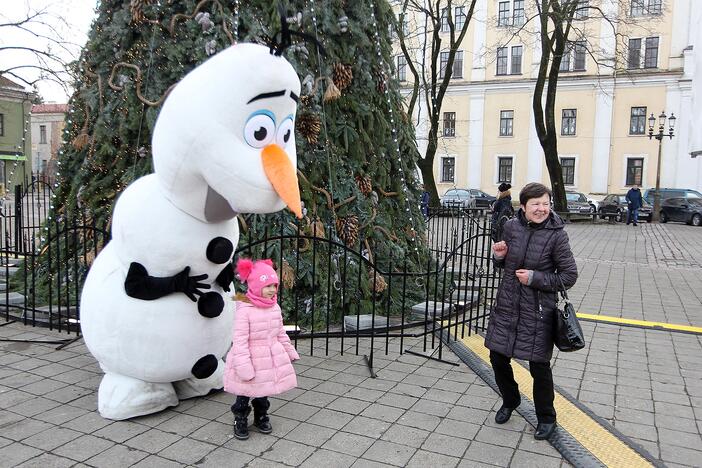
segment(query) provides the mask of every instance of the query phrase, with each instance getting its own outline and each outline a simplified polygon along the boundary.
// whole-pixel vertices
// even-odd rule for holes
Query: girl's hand
[[[527,285],[528,283],[531,270],[523,269],[519,269],[515,271],[515,275],[516,275],[520,283],[524,285]]]
[[[492,250],[496,258],[503,258],[507,255],[508,247],[505,241],[501,241],[492,245]]]

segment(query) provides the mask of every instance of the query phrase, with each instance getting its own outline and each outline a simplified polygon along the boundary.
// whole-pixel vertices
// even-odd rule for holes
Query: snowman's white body
[[[155,172],[132,183],[117,200],[112,219],[112,240],[97,257],[88,274],[81,297],[81,325],[86,344],[105,373],[98,392],[98,408],[103,418],[124,419],[158,411],[177,404],[182,399],[203,395],[222,386],[223,357],[230,345],[234,310],[233,291],[225,293],[215,280],[232,258],[209,260],[206,252],[212,239],[225,238],[236,248],[239,236],[236,213],[272,213],[288,205],[301,217],[295,165],[294,119],[301,86],[297,74],[285,59],[262,45],[238,44],[219,53],[186,75],[165,100],[155,127],[152,142]],[[189,276],[208,275],[202,282],[212,287],[199,293],[220,293],[225,306],[218,315],[211,318],[201,315],[198,305],[181,292],[173,292],[150,301],[126,295],[125,282],[131,263],[143,265],[149,277],[169,278],[190,267]],[[202,357],[208,360],[207,372],[196,372],[194,366]]]
[[[151,174],[141,178],[129,186],[117,201],[113,216],[113,238],[97,258],[89,274],[82,299],[82,327],[87,345],[106,372],[113,372],[150,382],[174,382],[192,377],[190,371],[197,360],[209,354],[220,357],[225,354],[230,343],[234,306],[229,293],[223,294],[225,306],[219,317],[209,318],[200,315],[195,304],[183,294],[171,294],[157,300],[145,301],[127,296],[123,287],[130,262],[137,262],[145,266],[150,275],[160,277],[176,275],[186,266],[191,266],[191,275],[207,274],[208,278],[202,282],[211,284],[211,291],[223,292],[214,280],[225,266],[207,261],[205,253],[208,243],[216,237],[228,238],[235,247],[238,241],[238,227],[236,219],[215,223],[205,223],[181,211],[166,198],[155,175]]]

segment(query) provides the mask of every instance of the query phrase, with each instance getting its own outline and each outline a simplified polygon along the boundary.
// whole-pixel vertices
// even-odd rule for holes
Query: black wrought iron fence
[[[405,351],[405,339],[422,339],[424,351],[438,352],[438,359],[442,359],[443,345],[442,336],[454,339],[485,327],[500,275],[491,262],[490,218],[482,211],[434,210],[425,221],[426,229],[420,250],[383,257],[370,251],[367,239],[361,238],[348,245],[335,236],[332,225],[309,233],[282,215],[272,215],[265,224],[275,226],[254,237],[249,220],[243,219],[241,239],[236,255],[257,258],[272,258],[277,264],[282,281],[278,297],[297,346],[309,346],[312,353],[322,339],[324,351],[366,353],[371,371],[374,352]],[[28,325],[43,325],[80,336],[80,293],[90,265],[109,239],[109,233],[102,227],[83,219],[46,219],[40,225],[23,224],[26,234],[20,243],[6,241],[4,235],[0,240],[0,275],[4,277],[4,290],[0,294],[0,311],[6,321],[21,321]],[[5,232],[12,227],[13,217],[0,217],[0,231]]]

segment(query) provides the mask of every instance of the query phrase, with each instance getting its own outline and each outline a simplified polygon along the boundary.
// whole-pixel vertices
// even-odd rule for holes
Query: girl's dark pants
[[[250,398],[246,396],[237,396],[235,403],[231,407],[231,411],[236,414],[237,413],[244,413],[249,405]],[[251,399],[251,403],[253,407],[256,412],[261,412],[265,413],[270,405],[267,397],[260,397]]]
[[[529,361],[529,368],[534,381],[533,386],[534,405],[539,423],[554,423],[556,419],[556,412],[554,406],[554,391],[552,374],[549,362],[535,362]],[[520,403],[520,396],[518,385],[515,380],[510,362],[510,358],[494,351],[490,351],[490,359],[494,372],[496,382],[502,396],[504,406],[512,409],[518,407]]]

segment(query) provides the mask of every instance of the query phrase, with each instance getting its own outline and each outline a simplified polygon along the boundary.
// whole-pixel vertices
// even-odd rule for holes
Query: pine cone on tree
[[[371,289],[376,293],[380,293],[384,292],[387,288],[387,282],[381,274],[373,272],[372,268],[369,272],[369,284]]]
[[[297,131],[306,139],[309,144],[317,144],[319,134],[321,127],[321,119],[317,114],[309,113],[304,113],[297,117],[296,124]]]
[[[350,246],[355,244],[358,239],[359,229],[359,223],[357,215],[348,215],[350,216],[337,218],[336,223],[337,233],[340,239]]]
[[[288,260],[283,259],[281,277],[284,288],[288,289],[292,289],[294,285],[295,274],[294,270],[287,261]]]
[[[148,4],[148,0],[131,0],[130,7],[130,11],[132,16],[132,20],[135,24],[144,21],[145,17],[143,13],[143,7]]]
[[[345,65],[341,63],[336,63],[333,68],[333,81],[336,87],[341,91],[347,88],[351,83],[353,79],[353,74],[351,65]]]
[[[370,176],[364,176],[356,175],[355,179],[360,191],[367,196],[371,194],[372,190],[372,182]]]

